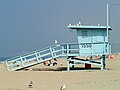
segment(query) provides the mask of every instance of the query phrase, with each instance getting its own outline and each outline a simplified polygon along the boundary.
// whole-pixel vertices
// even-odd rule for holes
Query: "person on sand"
[[[48,61],[48,66],[53,66],[51,60]]]
[[[49,66],[53,66],[57,65],[57,62],[52,63],[50,59],[48,65]]]

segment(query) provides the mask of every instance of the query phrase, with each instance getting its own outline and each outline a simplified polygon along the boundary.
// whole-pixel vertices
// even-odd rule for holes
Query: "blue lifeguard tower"
[[[73,25],[71,24],[68,25],[68,28],[71,29],[76,30],[78,41],[79,52],[79,56],[83,56],[87,58],[85,59],[83,59],[72,56],[68,58],[68,71],[70,71],[70,67],[74,67],[74,65],[79,64],[85,64],[85,67],[90,68],[91,68],[91,65],[95,65],[100,67],[102,71],[104,68],[105,70],[105,57],[109,54],[111,53],[111,46],[109,40],[110,42],[109,38],[110,34],[109,34],[112,29],[110,26],[102,26],[99,24],[96,26],[90,25],[92,26],[85,26],[81,25],[80,21],[79,23]],[[92,58],[95,56],[99,56],[99,58],[95,59],[96,58]]]
[[[93,25],[89,26],[82,26],[80,22],[78,24],[74,25],[69,24],[68,27],[70,29],[76,30],[77,34],[78,42],[79,46],[79,50],[80,56],[86,56],[101,55],[107,55],[111,53],[111,48],[109,37],[110,33],[109,35],[109,30],[112,30],[110,26],[108,28],[108,33],[107,31],[107,27],[105,26],[100,26],[99,24],[96,26],[91,26]]]

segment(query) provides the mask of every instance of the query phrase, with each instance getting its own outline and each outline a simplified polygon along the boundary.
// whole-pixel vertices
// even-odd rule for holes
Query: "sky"
[[[24,53],[30,52],[34,50],[40,49],[54,44],[54,40],[58,40],[58,43],[77,43],[77,41],[76,32],[73,30],[69,30],[66,26],[70,23],[74,24],[80,21],[82,25],[96,25],[100,24],[102,25],[106,25],[106,5],[107,3],[112,4],[120,4],[120,0],[0,0],[0,57],[9,57],[18,55]],[[109,8],[110,21],[109,22],[113,29],[111,32],[111,37],[110,37],[112,45],[113,44],[120,44],[120,39],[119,41],[120,33],[120,19],[119,21],[120,15],[120,6],[116,6],[110,5]]]

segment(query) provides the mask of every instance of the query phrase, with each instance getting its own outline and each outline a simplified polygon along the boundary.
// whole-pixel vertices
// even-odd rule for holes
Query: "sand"
[[[67,72],[66,69],[66,60],[64,59],[59,59],[58,64],[57,66],[51,66],[53,67],[45,66],[42,64],[40,64],[36,66],[30,67],[32,70],[26,70],[28,71],[23,70],[19,71],[7,71],[7,70],[5,66],[6,65],[0,64],[0,90],[60,90],[60,88],[64,83],[66,87],[66,89],[64,90],[119,90],[120,88],[120,57],[116,57],[112,60],[106,60],[107,66],[106,65],[106,70],[100,71],[102,70],[92,69],[88,70],[80,69],[79,71],[75,71]],[[34,82],[33,83],[31,88],[28,87],[30,81]],[[33,71],[34,70],[36,71]]]

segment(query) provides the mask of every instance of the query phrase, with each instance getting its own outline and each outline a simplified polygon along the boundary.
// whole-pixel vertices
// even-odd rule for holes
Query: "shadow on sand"
[[[67,71],[67,67],[59,67],[54,69],[52,68],[36,68],[28,69],[24,69],[24,71]],[[82,71],[87,70],[100,70],[100,68],[94,68],[94,67],[89,69],[81,67],[73,67],[75,68],[70,68],[70,70],[84,70]]]

